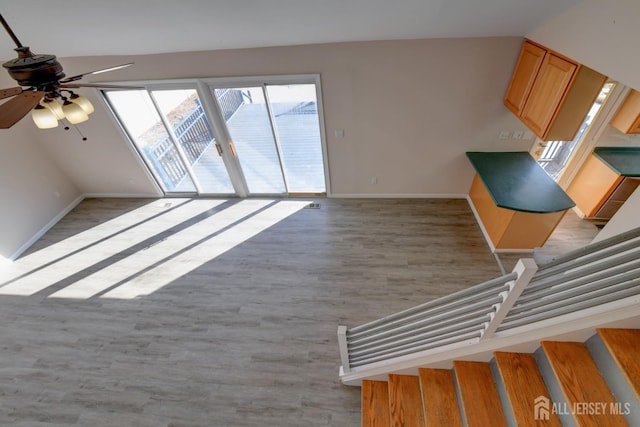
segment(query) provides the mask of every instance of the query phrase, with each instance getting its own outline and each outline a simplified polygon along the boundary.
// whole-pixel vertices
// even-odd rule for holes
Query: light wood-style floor
[[[465,200],[371,200],[315,199],[320,209],[303,208],[293,200],[266,202],[230,200],[153,200],[87,199],[61,221],[8,270],[0,275],[0,426],[151,426],[156,427],[235,426],[359,426],[360,390],[340,385],[338,378],[339,357],[335,335],[338,323],[353,326],[498,276],[501,269],[488,248]],[[578,241],[558,239],[554,252],[572,249]]]

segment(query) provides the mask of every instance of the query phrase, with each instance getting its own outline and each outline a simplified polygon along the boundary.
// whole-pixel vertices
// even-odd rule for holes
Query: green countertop
[[[467,152],[466,154],[497,206],[508,209],[519,211],[535,213],[547,213],[563,211],[576,205],[556,182],[551,178],[546,173],[529,153],[524,152]]]
[[[619,174],[626,177],[640,177],[640,147],[595,147],[593,154]]]

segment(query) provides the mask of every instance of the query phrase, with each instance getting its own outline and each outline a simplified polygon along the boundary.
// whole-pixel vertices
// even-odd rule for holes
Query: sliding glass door
[[[283,171],[289,192],[325,192],[325,183],[322,147],[315,84],[296,84],[294,85],[266,85],[266,91],[273,115],[273,124],[279,143],[279,149]]]
[[[240,164],[250,194],[281,194],[286,192],[286,188],[279,155],[268,107],[262,87],[233,87],[235,88],[214,89],[215,96],[219,106],[226,111],[225,118],[225,124],[230,137],[230,142],[234,148]],[[236,109],[227,108],[231,97],[236,100]]]
[[[177,145],[171,137],[161,118],[147,90],[111,91],[106,93],[107,98],[117,114],[118,119],[139,152],[158,183],[165,193],[174,192],[179,187],[186,192],[196,192],[196,188],[185,166]]]
[[[180,84],[180,89],[156,83],[142,90],[105,91],[105,96],[122,126],[165,193],[187,193],[224,195],[235,194],[242,196],[256,195],[317,194],[326,192],[324,150],[317,96],[319,92],[317,77],[308,82],[261,82],[242,85],[230,85],[223,80],[196,81]]]
[[[196,183],[199,193],[231,194],[235,192],[223,161],[219,154],[216,140],[200,100],[195,89],[184,89],[182,90],[153,90],[151,94],[168,128],[172,130],[179,150],[184,154],[182,160]],[[177,186],[176,191],[189,191],[185,187]]]
[[[128,91],[109,91],[105,94],[121,122],[158,183],[165,193],[234,194],[234,188],[216,148],[216,141],[195,89],[188,90]]]

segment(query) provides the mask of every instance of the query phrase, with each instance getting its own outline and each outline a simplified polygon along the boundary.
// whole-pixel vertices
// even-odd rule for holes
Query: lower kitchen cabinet
[[[611,218],[640,184],[640,175],[636,176],[640,171],[640,149],[601,148],[596,150],[596,154],[590,156],[567,189],[567,193],[573,200],[578,208],[586,218],[602,220],[607,220]],[[621,159],[627,163],[627,167],[620,168],[617,160]]]

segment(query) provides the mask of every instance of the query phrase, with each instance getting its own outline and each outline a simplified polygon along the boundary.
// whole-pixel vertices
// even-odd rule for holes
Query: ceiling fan
[[[57,60],[55,55],[31,53],[29,46],[23,46],[0,13],[0,22],[16,45],[17,58],[2,64],[12,78],[17,81],[19,86],[0,90],[0,99],[14,97],[0,105],[0,129],[9,128],[19,121],[31,111],[33,120],[40,129],[52,128],[58,126],[58,120],[65,119],[74,124],[87,120],[89,115],[94,109],[88,99],[69,90],[84,87],[90,87],[124,89],[136,89],[132,87],[104,84],[74,83],[87,75],[98,74],[127,67],[134,63],[129,63],[72,76],[66,78],[61,64]]]

